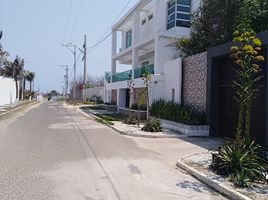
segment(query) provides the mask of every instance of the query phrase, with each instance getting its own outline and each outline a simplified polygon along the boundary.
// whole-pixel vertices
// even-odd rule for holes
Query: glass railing
[[[144,73],[154,74],[154,65],[152,64],[150,65],[146,65],[146,66],[134,69],[134,77],[135,79],[140,78],[141,78]]]
[[[147,65],[143,67],[141,67],[134,69],[134,79],[141,78],[143,74],[147,72],[147,73],[154,74],[154,66],[152,63],[151,65]],[[123,72],[112,75],[112,82],[116,82],[129,80],[130,79],[132,74],[132,70],[128,70],[128,71]],[[110,84],[111,77],[110,73],[105,73],[105,78],[108,84],[109,82]]]
[[[105,72],[105,79],[107,83],[110,83],[111,81],[111,73],[109,72]]]
[[[112,75],[112,80],[113,82],[117,82],[122,81],[129,80],[130,76],[131,78],[132,70],[128,70],[128,71],[123,72]]]

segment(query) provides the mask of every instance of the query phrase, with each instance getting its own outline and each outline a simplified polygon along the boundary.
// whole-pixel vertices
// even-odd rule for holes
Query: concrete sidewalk
[[[0,106],[0,119],[8,115],[9,114],[21,109],[23,109],[25,107],[29,106],[33,104],[38,103],[37,101],[20,101],[15,104],[10,105],[6,105]]]

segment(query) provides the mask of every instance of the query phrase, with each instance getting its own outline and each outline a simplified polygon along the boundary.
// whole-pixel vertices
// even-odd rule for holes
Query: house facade
[[[200,4],[200,0],[141,0],[112,27],[112,52],[111,71],[105,74],[105,102],[114,103],[123,108],[128,107],[138,101],[141,89],[145,87],[144,82],[141,77],[142,69],[146,69],[151,75],[150,103],[155,100],[162,98],[163,99],[181,103],[182,66],[182,60],[179,52],[176,47],[177,40],[183,37],[188,37],[190,32],[190,15],[194,10],[198,8]],[[129,65],[129,70],[122,72],[117,71],[118,64]],[[128,80],[132,78],[134,88],[131,92],[128,86]]]

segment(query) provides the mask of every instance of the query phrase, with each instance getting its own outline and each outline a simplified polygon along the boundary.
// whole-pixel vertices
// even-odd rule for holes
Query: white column
[[[121,36],[122,36],[121,40],[122,38],[122,43],[120,44],[122,44],[121,48],[122,52],[125,48],[126,50],[126,32],[124,31],[120,32],[122,33]]]
[[[140,22],[140,11],[138,10],[137,9],[134,13],[134,21],[132,29],[132,46],[135,46],[136,43],[139,42]]]
[[[162,52],[162,51],[164,47],[161,46],[161,39],[158,35],[157,37],[156,35],[154,43],[155,47],[153,48],[155,48],[154,53],[154,68],[155,74],[162,74],[163,72],[163,59],[164,59],[163,57],[165,53],[166,52]]]
[[[159,1],[158,1],[155,6],[155,12],[157,15],[157,20],[154,20],[155,33],[157,33],[162,32],[166,30],[167,22],[167,1],[161,1],[163,0]]]
[[[121,106],[120,103],[120,89],[117,89],[117,106],[120,107]]]
[[[133,48],[132,53],[132,68],[133,70],[139,67],[139,49],[137,48]]]
[[[117,31],[115,30],[113,30],[112,37],[112,52],[111,67],[111,73],[112,75],[116,73],[116,61],[117,60],[113,59],[114,54],[115,56],[117,52]],[[111,81],[112,83],[112,80]]]

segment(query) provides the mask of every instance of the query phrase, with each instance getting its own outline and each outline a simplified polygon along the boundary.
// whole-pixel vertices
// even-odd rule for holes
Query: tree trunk
[[[16,92],[16,99],[18,99],[18,92],[19,94],[18,88],[18,84],[17,79],[13,79],[15,80]]]
[[[146,87],[147,93],[147,120],[149,120],[149,114],[150,116],[149,109],[149,100],[150,102],[149,95],[149,86],[148,82]]]
[[[32,90],[32,81],[30,81],[30,93]]]
[[[26,87],[26,80],[25,82],[24,80],[23,85],[24,91]]]

